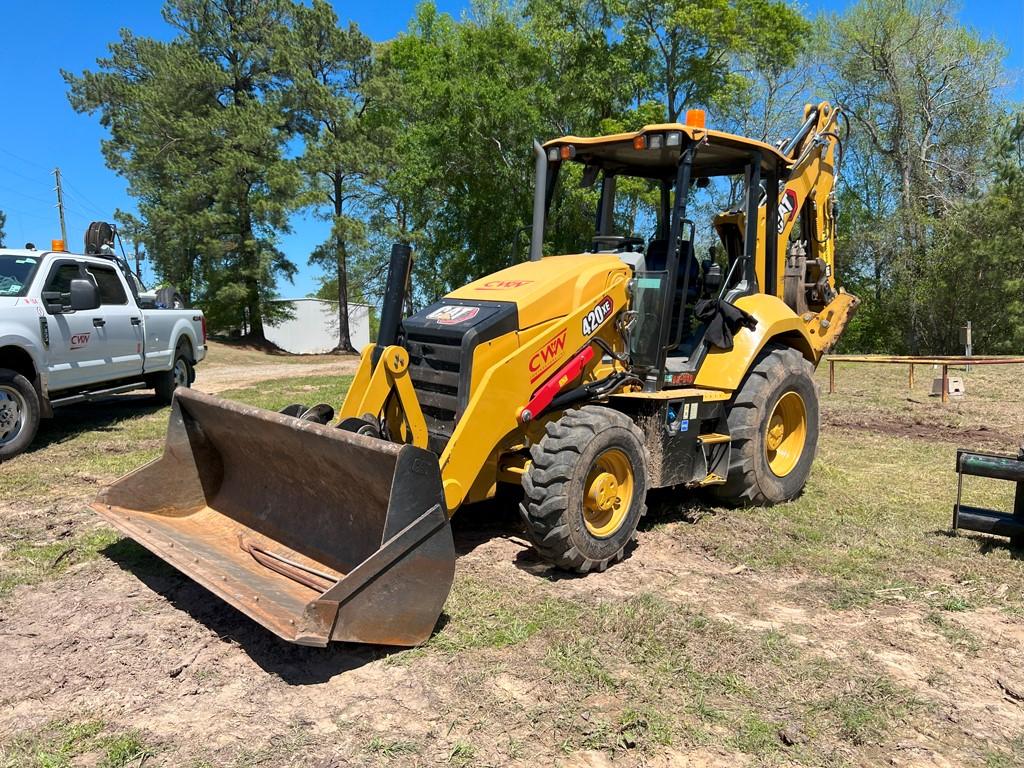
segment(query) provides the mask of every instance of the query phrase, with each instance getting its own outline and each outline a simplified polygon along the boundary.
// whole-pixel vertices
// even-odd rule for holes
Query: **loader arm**
[[[778,238],[775,263],[768,263],[766,253],[767,208],[762,203],[758,216],[758,236],[755,259],[757,279],[763,293],[783,300],[804,322],[803,335],[808,341],[814,364],[835,345],[859,304],[858,298],[836,287],[836,224],[835,191],[841,159],[841,111],[824,102],[805,107],[805,125],[787,147],[792,162],[779,193]],[[715,218],[715,225],[723,240],[728,241],[728,231],[745,232],[743,212],[726,212]]]
[[[378,424],[392,395],[397,397],[401,421],[396,427],[400,441],[426,449],[428,445],[427,427],[408,372],[409,356],[406,350],[396,345],[388,346],[383,349],[376,366],[372,365],[376,346],[370,344],[362,354],[359,368],[340,411],[339,424],[357,431]]]

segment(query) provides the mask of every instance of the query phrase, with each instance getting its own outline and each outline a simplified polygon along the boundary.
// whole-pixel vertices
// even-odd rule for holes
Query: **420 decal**
[[[596,306],[585,315],[582,321],[582,329],[583,335],[588,336],[595,332],[598,328],[607,318],[611,316],[613,308],[613,302],[609,296],[605,296]]]

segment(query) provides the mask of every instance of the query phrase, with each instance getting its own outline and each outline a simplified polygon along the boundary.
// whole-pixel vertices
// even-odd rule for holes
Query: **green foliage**
[[[310,253],[309,262],[320,266],[337,287],[332,299],[338,301],[339,350],[353,351],[348,322],[349,264],[351,251],[365,251],[367,244],[366,226],[360,208],[365,195],[365,182],[374,177],[380,150],[370,141],[365,129],[365,82],[372,74],[372,42],[353,24],[341,29],[333,8],[324,0],[315,0],[312,6],[295,5],[292,9],[292,22],[289,33],[281,36],[278,52],[283,68],[293,78],[287,97],[299,122],[304,151],[297,161],[303,178],[302,201],[318,215],[332,223],[331,236]]]
[[[81,763],[80,758],[90,755],[93,759],[88,762],[103,768],[123,768],[140,765],[156,753],[147,745],[136,732],[130,731],[104,735],[107,726],[99,720],[77,721],[64,719],[51,721],[34,733],[20,735],[6,745],[0,745],[0,764],[5,768],[67,768]]]
[[[988,352],[1004,351],[1011,346],[1008,324],[997,316],[1008,269],[1020,260],[998,240],[1012,233],[1003,214],[1008,204],[991,185],[993,160],[1007,150],[991,137],[1001,110],[994,97],[1002,78],[1002,48],[956,22],[956,6],[949,0],[861,0],[842,17],[833,19],[830,45],[825,51],[830,85],[853,122],[842,200],[846,208],[840,248],[849,276],[867,301],[843,348],[875,351],[950,353],[958,351],[958,328],[970,319],[978,329],[976,350]]]
[[[5,241],[6,235],[4,229],[6,222],[6,213],[0,209],[0,247],[5,247]]]
[[[143,237],[158,275],[174,283],[207,312],[212,328],[248,327],[255,338],[263,337],[263,318],[272,319],[279,310],[272,302],[278,278],[293,276],[296,267],[275,247],[276,234],[287,230],[288,215],[294,210],[298,184],[295,165],[285,157],[285,147],[293,132],[273,55],[274,43],[283,28],[286,0],[249,0],[214,5],[202,0],[168,0],[162,15],[177,35],[169,42],[137,37],[127,29],[110,48],[110,56],[98,61],[98,70],[75,75],[64,71],[72,105],[81,112],[98,112],[110,136],[102,145],[108,165],[127,179],[146,227]]]
[[[532,44],[511,10],[494,3],[479,6],[460,24],[427,3],[420,6],[408,32],[389,43],[381,55],[389,95],[379,103],[373,119],[380,125],[396,129],[394,155],[400,161],[382,190],[390,208],[400,213],[396,235],[410,240],[417,248],[414,276],[418,302],[430,302],[455,286],[513,263],[512,237],[528,218],[532,196],[532,138],[549,132],[544,116],[552,108],[552,91],[537,82],[548,64],[543,50]]]
[[[749,82],[737,65],[737,58],[744,53],[753,71],[779,70],[792,66],[810,27],[798,12],[785,3],[768,0],[658,0],[642,3],[614,0],[610,4],[618,21],[623,48],[639,71],[637,86],[645,97],[663,101],[669,122],[678,120],[687,106],[704,105],[726,110],[743,102]]]

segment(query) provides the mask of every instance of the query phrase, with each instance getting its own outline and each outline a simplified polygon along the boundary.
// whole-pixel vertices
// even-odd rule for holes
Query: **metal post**
[[[914,386],[914,364],[910,362],[909,366],[908,389],[913,390]]]
[[[64,204],[62,191],[61,174],[59,167],[55,167],[53,172],[56,182],[57,208],[58,208],[61,233],[61,237],[65,248],[69,247],[66,232]]]
[[[1024,524],[1024,481],[1017,481],[1016,483],[1013,513],[1014,518]],[[1018,547],[1024,545],[1024,536],[1019,534],[1010,536],[1011,544]],[[1024,445],[1021,445],[1018,454],[1018,459],[1024,461]]]
[[[535,183],[530,250],[530,261],[539,261],[543,255],[543,243],[545,226],[546,206],[547,170],[548,166],[546,152],[538,141],[534,139],[533,146],[535,157]]]
[[[973,344],[972,341],[972,325],[971,321],[967,321],[966,328],[966,335],[965,356],[969,359],[972,355]],[[966,367],[968,374],[971,370],[971,366],[969,362]]]
[[[949,398],[948,383],[948,366],[944,363],[941,368],[941,403],[947,403]]]
[[[829,394],[834,394],[835,390],[835,362],[833,359],[829,359]]]

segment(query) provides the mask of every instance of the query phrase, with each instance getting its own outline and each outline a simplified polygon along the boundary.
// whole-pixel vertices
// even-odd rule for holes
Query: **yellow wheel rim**
[[[624,451],[613,448],[607,450],[598,456],[588,474],[584,489],[584,520],[589,533],[598,538],[606,538],[612,535],[620,528],[628,513],[632,502],[634,487],[634,479],[632,466]]]
[[[803,454],[807,436],[807,424],[806,409],[803,399],[795,391],[788,391],[776,402],[769,419],[765,437],[765,455],[770,469],[777,477],[784,477],[793,471]]]

